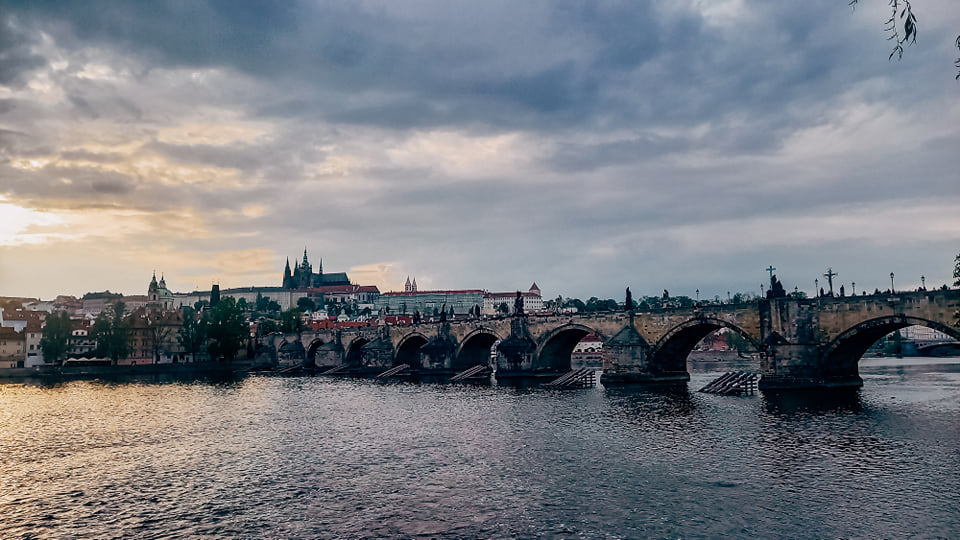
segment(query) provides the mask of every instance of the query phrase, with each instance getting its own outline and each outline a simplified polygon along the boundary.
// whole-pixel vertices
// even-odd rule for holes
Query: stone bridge
[[[479,364],[495,366],[498,377],[558,374],[570,370],[573,347],[591,331],[604,340],[602,381],[606,384],[679,382],[688,380],[687,357],[701,339],[723,327],[739,333],[760,351],[761,389],[850,386],[862,386],[857,363],[869,347],[886,334],[911,325],[924,325],[960,339],[960,329],[953,325],[960,306],[960,290],[939,290],[935,291],[849,297],[826,297],[811,299],[781,298],[737,305],[714,305],[639,313],[614,312],[568,316],[535,316],[341,329],[271,336],[280,361],[304,359],[320,367],[344,366],[360,372],[381,371],[404,363],[423,373],[454,373]]]

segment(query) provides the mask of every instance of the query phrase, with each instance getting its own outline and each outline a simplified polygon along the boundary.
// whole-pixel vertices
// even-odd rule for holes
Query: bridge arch
[[[871,319],[861,322],[841,333],[824,347],[822,354],[824,372],[828,376],[858,375],[857,365],[862,357],[872,345],[889,333],[914,325],[925,326],[944,333],[960,341],[960,330],[938,322],[922,318],[902,315],[894,315]]]
[[[403,364],[407,364],[414,369],[418,369],[422,367],[420,349],[430,341],[422,334],[418,332],[414,332],[404,336],[396,348],[393,364],[394,366]]]
[[[537,352],[532,369],[536,371],[552,371],[565,372],[571,370],[571,355],[576,345],[586,336],[591,333],[600,334],[590,327],[576,323],[568,323],[552,330],[543,337],[537,347]]]
[[[303,363],[305,360],[305,350],[301,340],[295,339],[288,341],[285,338],[278,348],[278,359],[281,364],[286,363]]]
[[[316,353],[319,348],[325,344],[320,338],[316,338],[310,341],[306,349],[307,351],[305,359],[307,364],[315,364],[316,357]]]
[[[759,349],[760,344],[756,338],[752,336],[736,325],[721,319],[712,317],[698,317],[678,324],[661,337],[653,347],[649,364],[653,370],[664,372],[687,372],[686,363],[689,355],[700,341],[711,333],[724,328],[734,331],[748,341],[754,348]]]
[[[357,337],[349,343],[345,349],[344,360],[344,364],[349,367],[363,367],[363,354],[361,349],[371,341],[363,337]]]
[[[451,364],[451,369],[455,371],[461,371],[477,365],[482,365],[486,366],[490,364],[491,347],[497,342],[503,339],[491,330],[482,327],[471,332],[461,340],[454,354]]]

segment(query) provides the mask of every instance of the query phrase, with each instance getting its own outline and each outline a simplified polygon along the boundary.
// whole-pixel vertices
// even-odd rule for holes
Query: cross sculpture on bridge
[[[828,267],[828,272],[824,274],[824,277],[827,277],[829,286],[829,293],[831,297],[833,296],[832,279],[834,277],[838,275],[838,274],[833,272],[831,266],[829,269]]]
[[[768,271],[770,277],[771,289],[773,286],[773,278],[774,274],[772,273],[777,269],[771,265],[770,264],[766,270],[767,271]]]

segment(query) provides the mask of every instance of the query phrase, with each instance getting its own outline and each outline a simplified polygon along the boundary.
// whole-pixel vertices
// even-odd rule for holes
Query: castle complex
[[[282,282],[282,288],[287,289],[306,289],[315,287],[330,286],[339,286],[350,285],[350,281],[345,272],[340,272],[328,274],[323,273],[322,258],[318,265],[318,272],[314,273],[313,268],[308,259],[307,252],[305,248],[301,263],[296,264],[292,272],[290,267],[289,259],[287,259]]]

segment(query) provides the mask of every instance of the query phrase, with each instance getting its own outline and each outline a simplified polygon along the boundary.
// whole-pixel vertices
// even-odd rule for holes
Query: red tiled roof
[[[23,340],[25,338],[22,333],[17,332],[13,327],[0,327],[0,338],[7,339],[11,339],[11,338]]]

